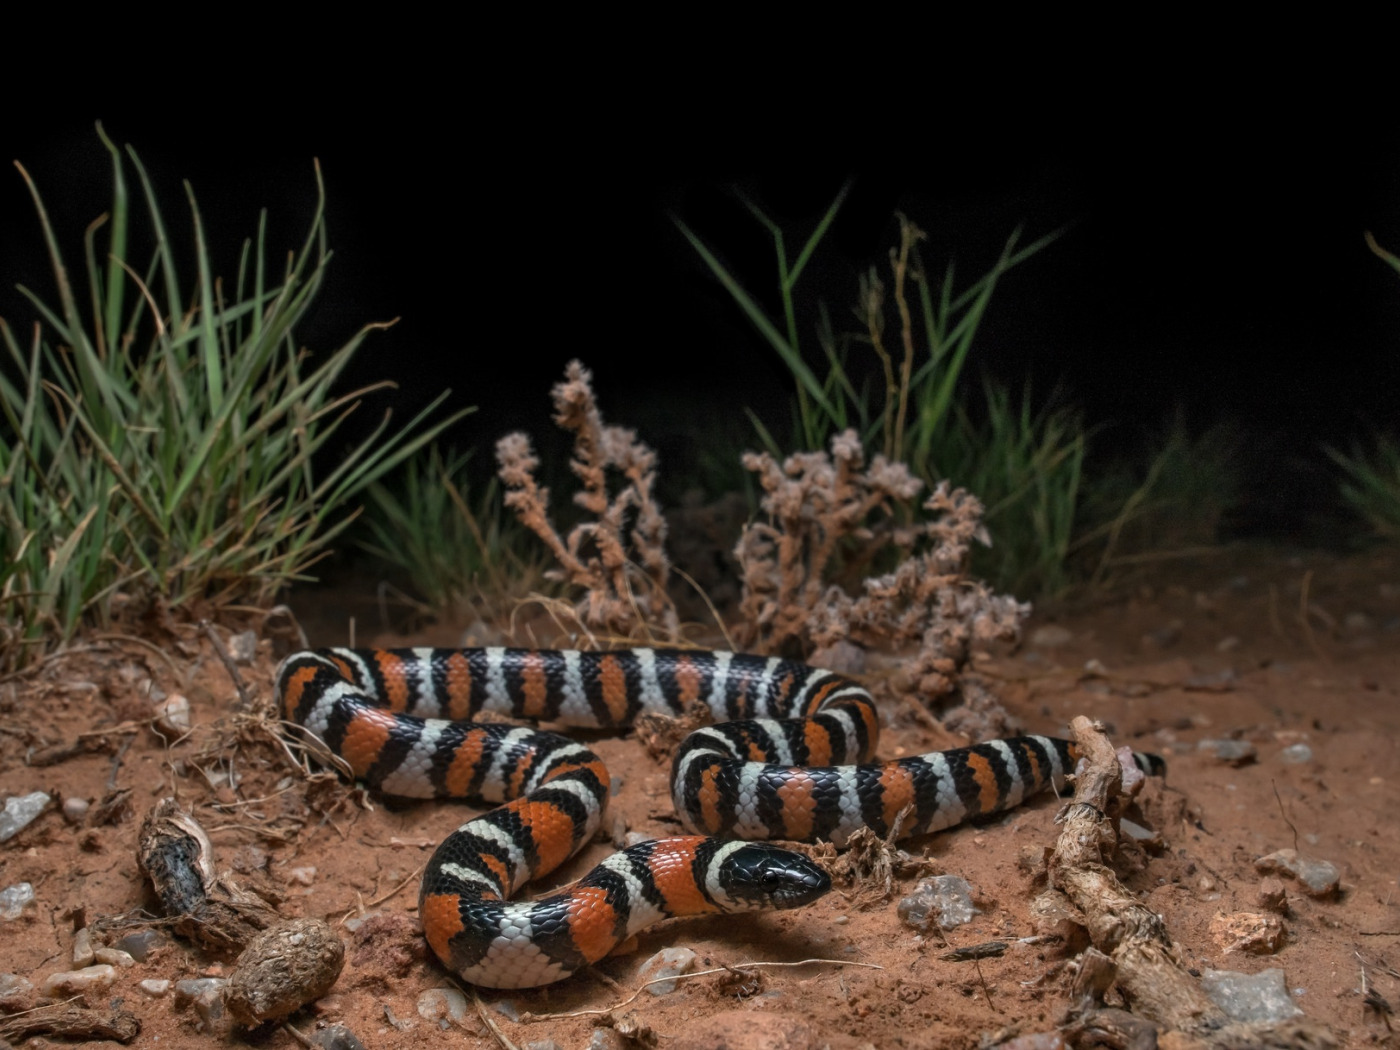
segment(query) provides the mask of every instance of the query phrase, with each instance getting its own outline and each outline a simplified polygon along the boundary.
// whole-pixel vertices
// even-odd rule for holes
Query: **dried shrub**
[[[1015,638],[1029,606],[993,592],[967,572],[973,541],[991,543],[982,521],[983,504],[974,496],[943,481],[923,504],[927,519],[902,523],[896,508],[906,508],[923,486],[904,465],[876,455],[867,468],[864,451],[854,430],[833,437],[829,452],[794,454],[778,465],[768,453],[746,453],[744,465],[757,473],[765,493],[761,505],[769,520],[748,525],[736,549],[743,579],[740,638],[745,645],[763,652],[810,650],[846,641],[868,648],[918,647],[909,669],[909,687],[927,701],[950,694],[975,642]],[[839,550],[848,564],[868,565],[891,550],[898,560],[893,571],[865,579],[854,596],[832,580]]]
[[[591,373],[577,360],[566,367],[566,379],[552,389],[557,425],[574,433],[574,451],[569,466],[582,485],[572,500],[592,517],[561,536],[549,519],[549,489],[539,486],[534,475],[539,465],[528,436],[518,431],[501,438],[496,448],[500,476],[507,489],[504,504],[548,545],[559,566],[545,575],[586,591],[574,607],[581,621],[590,628],[625,638],[658,630],[669,640],[678,637],[678,617],[666,589],[670,567],[664,548],[667,525],[653,494],[657,456],[631,429],[604,424],[593,393]],[[609,471],[623,480],[615,494],[609,493]]]

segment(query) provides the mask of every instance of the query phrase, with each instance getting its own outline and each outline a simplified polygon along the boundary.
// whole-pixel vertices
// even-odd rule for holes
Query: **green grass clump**
[[[977,569],[999,586],[1023,592],[1054,593],[1067,584],[1066,558],[1073,540],[1087,439],[1078,413],[1060,405],[1034,411],[1028,390],[1018,403],[1003,386],[984,382],[983,403],[973,412],[962,376],[979,327],[1002,275],[1054,241],[1060,230],[1019,248],[1019,230],[1009,237],[994,267],[958,292],[952,265],[936,283],[927,274],[917,247],[926,235],[900,214],[900,242],[891,252],[888,277],[874,266],[859,280],[858,330],[837,332],[824,306],[813,325],[820,359],[804,350],[794,297],[796,285],[836,216],[850,186],[842,188],[796,255],[789,258],[783,230],[753,202],[739,198],[772,237],[776,253],[780,316],[771,317],[699,237],[677,218],[678,228],[790,371],[795,383],[795,440],[805,449],[823,449],[833,433],[854,426],[865,446],[904,463],[930,487],[945,478],[976,493],[985,503],[995,550],[979,558]],[[872,355],[879,368],[877,383],[857,382],[850,355],[857,346]],[[782,454],[779,444],[751,413],[762,440],[775,457]]]
[[[1327,453],[1345,473],[1340,485],[1341,496],[1378,536],[1392,541],[1400,539],[1400,444],[1394,437],[1377,433],[1368,448],[1357,443],[1349,454],[1332,447],[1325,448]],[[1365,235],[1367,246],[1394,270],[1400,274],[1400,257],[1382,247],[1368,231]]]
[[[1350,455],[1330,447],[1325,450],[1345,473],[1340,488],[1343,498],[1377,536],[1391,541],[1400,540],[1400,442],[1383,434],[1375,436],[1372,447],[1354,446]]]
[[[146,260],[135,260],[129,242],[138,238],[122,156],[99,126],[98,133],[112,160],[113,208],[89,225],[83,245],[85,288],[75,287],[37,188],[22,167],[48,247],[58,297],[51,301],[20,285],[40,318],[28,340],[0,321],[9,368],[0,372],[0,509],[0,667],[18,666],[70,636],[85,619],[104,620],[118,591],[171,604],[265,602],[287,582],[299,579],[354,516],[349,500],[465,413],[426,427],[425,420],[447,393],[403,428],[390,428],[387,414],[370,436],[344,450],[327,471],[313,463],[363,395],[385,383],[337,396],[331,388],[367,334],[382,325],[368,324],[337,350],[313,360],[296,346],[293,333],[321,284],[328,261],[322,182],[317,168],[318,204],[305,240],[279,273],[268,271],[264,214],[254,240],[245,242],[233,284],[215,278],[195,194],[185,185],[193,228],[193,275],[178,266],[160,204],[138,155],[128,149],[154,248]]]
[[[540,583],[543,571],[520,553],[534,540],[504,508],[495,477],[473,499],[468,479],[469,452],[445,455],[436,444],[407,461],[405,468],[389,481],[378,481],[368,487],[368,511],[358,529],[370,533],[358,545],[407,578],[419,597],[430,609],[461,615],[476,595],[485,593],[498,598]]]

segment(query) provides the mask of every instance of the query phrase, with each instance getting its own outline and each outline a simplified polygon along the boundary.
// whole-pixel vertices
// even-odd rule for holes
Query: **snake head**
[[[805,855],[762,842],[751,842],[736,846],[722,862],[719,882],[733,910],[786,909],[806,906],[825,894],[831,889],[831,879],[828,873]]]

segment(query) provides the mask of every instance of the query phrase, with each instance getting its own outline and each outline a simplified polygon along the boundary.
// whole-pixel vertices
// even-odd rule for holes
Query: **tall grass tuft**
[[[254,239],[245,242],[233,282],[214,277],[197,199],[185,184],[193,241],[193,270],[178,266],[166,219],[146,170],[130,147],[125,158],[98,125],[98,134],[112,161],[112,209],[88,226],[76,285],[36,185],[17,163],[38,215],[58,293],[51,301],[20,285],[39,318],[26,338],[0,319],[0,335],[9,359],[0,371],[0,605],[7,628],[0,638],[0,666],[16,667],[69,637],[86,618],[103,621],[117,592],[180,606],[197,600],[218,605],[239,601],[266,602],[281,586],[300,578],[355,515],[348,501],[471,409],[427,425],[446,392],[404,427],[391,427],[387,412],[370,435],[342,450],[329,443],[363,396],[383,383],[337,396],[331,388],[367,334],[385,325],[368,324],[337,350],[314,358],[295,344],[294,332],[321,284],[329,259],[324,218],[324,186],[317,166],[318,203],[304,242],[279,271],[267,261],[265,213]],[[132,258],[133,217],[143,211],[154,247],[149,259]],[[312,459],[321,451],[340,454],[325,471]],[[127,180],[126,159],[136,172],[135,201]]]
[[[543,570],[520,553],[534,540],[504,508],[495,477],[474,498],[468,483],[469,452],[445,454],[436,444],[413,458],[393,478],[370,485],[368,510],[358,530],[370,535],[358,541],[363,549],[406,575],[419,597],[433,610],[462,615],[475,595],[502,597],[540,586]]]
[[[1357,443],[1348,454],[1329,446],[1325,450],[1345,473],[1339,489],[1343,498],[1377,535],[1391,541],[1400,540],[1400,443],[1393,435],[1376,434],[1369,449]],[[1399,274],[1400,257],[1380,246],[1371,233],[1367,232],[1365,238],[1368,248]]]
[[[977,493],[987,505],[986,521],[997,546],[976,568],[999,586],[1051,594],[1067,584],[1065,560],[1072,541],[1087,439],[1078,413],[1056,405],[1034,412],[1028,390],[1017,405],[1003,386],[984,382],[981,405],[972,412],[963,375],[978,330],[1002,275],[1055,241],[1061,230],[1020,247],[1020,230],[1011,233],[994,267],[958,291],[952,264],[937,281],[927,273],[918,248],[927,235],[905,216],[899,214],[900,242],[890,251],[888,273],[875,266],[859,278],[856,331],[838,331],[824,305],[811,325],[820,356],[806,350],[793,298],[796,284],[832,224],[850,187],[842,187],[796,255],[789,256],[783,229],[749,199],[739,199],[774,240],[780,314],[771,317],[700,238],[678,217],[679,230],[791,372],[795,388],[795,440],[807,449],[821,449],[833,434],[853,426],[865,444],[906,465],[931,487],[944,477]],[[851,353],[859,346],[871,355],[878,370],[874,384],[858,380]],[[777,457],[785,451],[756,417],[751,417],[766,447]]]

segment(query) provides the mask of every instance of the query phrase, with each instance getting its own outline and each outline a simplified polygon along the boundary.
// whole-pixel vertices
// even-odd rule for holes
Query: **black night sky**
[[[1098,429],[1100,449],[1130,445],[1181,408],[1192,427],[1236,421],[1253,435],[1250,471],[1259,492],[1292,493],[1273,508],[1332,498],[1318,447],[1400,427],[1393,396],[1400,376],[1400,278],[1364,246],[1363,230],[1400,253],[1400,140],[1315,111],[1251,100],[1187,112],[1160,109],[1129,122],[1046,105],[1039,113],[983,114],[974,129],[914,134],[911,117],[872,125],[750,120],[740,129],[720,115],[689,107],[665,121],[565,99],[549,116],[505,114],[448,124],[389,112],[307,111],[290,124],[256,116],[170,127],[167,113],[124,106],[9,126],[0,141],[35,177],[76,264],[84,225],[107,207],[108,163],[91,125],[99,116],[115,141],[134,144],[162,191],[177,244],[189,241],[179,179],[191,180],[225,272],[266,206],[275,243],[285,250],[302,237],[314,203],[313,156],[320,159],[327,185],[332,274],[301,342],[328,350],[368,320],[402,319],[365,343],[350,380],[397,379],[396,410],[409,411],[450,385],[456,403],[482,406],[456,438],[485,447],[508,428],[547,429],[548,388],[573,356],[591,365],[608,420],[635,425],[664,451],[684,448],[676,433],[749,406],[782,426],[791,381],[668,220],[678,213],[760,292],[772,290],[771,248],[726,188],[738,183],[798,236],[805,235],[847,176],[856,186],[804,289],[845,318],[860,270],[884,259],[902,209],[931,235],[924,256],[936,274],[952,256],[965,276],[988,269],[1011,229],[1023,225],[1028,240],[1068,225],[1062,238],[1003,279],[970,366],[1018,387],[1028,376],[1046,394],[1058,383]],[[0,179],[0,313],[14,324],[32,316],[12,290],[18,280],[52,291],[32,209],[19,175],[8,165]]]

